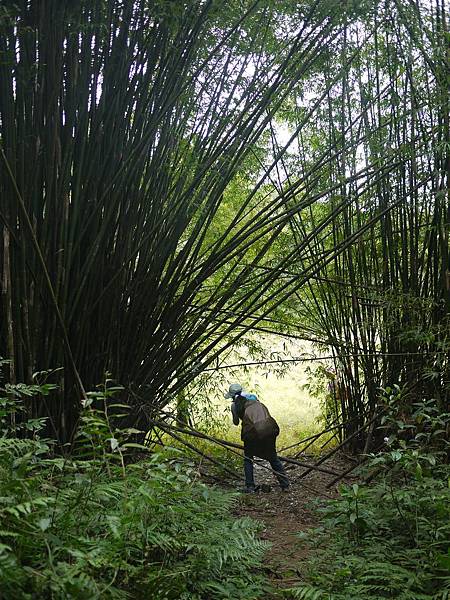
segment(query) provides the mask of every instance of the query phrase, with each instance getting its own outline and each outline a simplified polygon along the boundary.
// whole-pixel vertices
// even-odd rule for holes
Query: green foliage
[[[387,439],[388,445],[398,453],[414,451],[419,456],[418,450],[421,450],[420,456],[423,456],[425,448],[430,458],[435,461],[435,457],[445,457],[450,452],[450,414],[438,399],[433,398],[414,402],[405,385],[401,388],[397,385],[383,389],[381,398],[387,410],[381,421],[383,427],[389,435]]]
[[[382,476],[373,487],[354,484],[350,487],[342,487],[339,499],[329,503],[323,510],[323,526],[308,537],[317,547],[316,558],[309,564],[307,582],[289,593],[291,597],[306,600],[349,600],[354,598],[412,600],[443,600],[450,597],[450,467],[447,463],[448,439],[441,434],[449,428],[450,416],[437,410],[435,402],[428,401],[408,404],[406,391],[398,386],[383,390],[388,410],[384,422],[390,433],[387,451],[371,459],[369,473],[375,468]],[[411,415],[405,416],[405,406],[412,406]]]
[[[322,364],[320,364],[316,367],[306,367],[305,371],[308,373],[308,381],[304,386],[311,396],[320,400],[321,412],[320,419],[325,427],[338,418],[340,411],[340,407],[338,403],[339,397],[339,382],[334,370]]]
[[[261,597],[265,586],[264,579],[255,571],[265,546],[255,538],[255,524],[247,519],[235,520],[229,512],[236,496],[196,483],[196,471],[191,467],[154,455],[137,463],[130,461],[133,443],[128,441],[133,431],[117,428],[110,413],[121,406],[114,403],[114,386],[105,386],[89,398],[83,411],[74,455],[64,457],[52,455],[52,443],[39,438],[39,427],[34,424],[30,431],[23,419],[21,432],[27,431],[34,439],[18,439],[5,423],[11,421],[11,414],[23,409],[22,396],[46,393],[46,388],[26,386],[2,388],[2,435],[0,442],[0,587],[4,600],[20,598],[85,599],[105,598],[204,599],[249,599]],[[103,404],[102,408],[94,408],[94,404]]]
[[[318,545],[317,556],[311,563],[308,570],[308,583],[290,592],[292,598],[310,599],[347,600],[366,597],[371,599],[392,598],[399,600],[436,600],[446,598],[450,593],[450,492],[449,483],[450,471],[449,466],[434,470],[433,476],[410,478],[401,487],[393,485],[392,479],[387,479],[370,488],[355,486],[343,489],[340,499],[330,503],[324,511],[323,528],[315,531],[309,538]]]

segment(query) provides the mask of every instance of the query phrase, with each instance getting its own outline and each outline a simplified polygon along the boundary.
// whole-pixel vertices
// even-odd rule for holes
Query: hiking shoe
[[[283,487],[281,488],[281,492],[286,493],[288,493],[290,490],[290,486],[286,486],[288,487]]]
[[[254,487],[250,487],[246,486],[242,491],[242,493],[247,493],[245,494],[252,493],[256,493],[256,488]]]

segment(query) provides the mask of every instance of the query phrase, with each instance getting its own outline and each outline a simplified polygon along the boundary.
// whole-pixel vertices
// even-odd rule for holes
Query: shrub
[[[0,587],[4,600],[41,598],[64,599],[127,598],[178,599],[251,599],[260,597],[265,587],[264,579],[255,571],[265,546],[256,539],[255,523],[245,519],[234,519],[230,511],[236,496],[197,482],[195,469],[166,459],[161,455],[149,455],[148,459],[133,463],[125,453],[130,452],[129,433],[113,427],[105,411],[86,406],[81,423],[74,454],[65,457],[54,455],[51,441],[38,438],[42,422],[31,423],[23,416],[20,430],[30,432],[31,437],[20,439],[12,415],[23,410],[23,396],[47,393],[48,388],[36,386],[4,386],[1,400],[0,477]],[[109,393],[100,398],[109,403]]]
[[[327,504],[323,511],[323,525],[308,535],[311,544],[316,546],[316,556],[308,565],[305,583],[287,592],[289,597],[305,600],[395,599],[400,600],[448,600],[450,596],[450,467],[447,463],[448,439],[445,435],[450,421],[450,415],[438,410],[432,402],[412,403],[409,419],[401,418],[402,404],[392,395],[391,409],[384,422],[389,434],[387,451],[371,458],[369,473],[378,472],[378,479],[374,485],[342,487],[340,498]],[[409,431],[406,440],[403,435],[406,425]]]

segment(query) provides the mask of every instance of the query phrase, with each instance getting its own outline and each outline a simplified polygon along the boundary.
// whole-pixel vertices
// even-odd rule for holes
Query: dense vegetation
[[[292,597],[307,600],[349,600],[353,598],[412,600],[445,600],[450,596],[449,513],[450,493],[448,484],[449,466],[431,469],[429,465],[422,477],[408,477],[408,482],[399,486],[397,481],[391,476],[371,487],[359,487],[356,483],[350,490],[343,489],[341,498],[327,507],[323,520],[323,529],[314,531],[309,537],[316,556],[308,566],[307,583],[292,591]],[[397,461],[404,468],[426,463],[427,457],[405,456],[398,460],[395,455],[385,458]],[[322,543],[322,548],[315,545]]]
[[[144,597],[174,599],[259,599],[267,596],[320,600],[349,600],[353,598],[412,600],[446,600],[450,593],[450,473],[448,464],[450,413],[441,413],[433,402],[410,403],[400,388],[385,390],[384,400],[387,407],[383,425],[388,449],[372,458],[363,472],[376,482],[342,486],[339,499],[322,505],[322,527],[299,536],[299,543],[311,549],[309,563],[301,566],[306,580],[301,586],[275,592],[262,574],[261,561],[266,546],[257,539],[258,527],[248,519],[235,519],[231,511],[237,495],[199,483],[199,469],[176,449],[135,460],[136,451],[147,454],[149,449],[131,441],[136,430],[121,426],[128,408],[114,398],[123,390],[109,379],[96,392],[88,394],[70,456],[56,455],[54,441],[41,437],[43,419],[15,418],[25,412],[24,400],[32,398],[43,402],[55,385],[4,384],[0,401],[0,586],[3,598],[123,598]]]
[[[0,352],[7,374],[0,405],[0,595],[7,597],[82,598],[138,596],[160,598],[263,598],[266,584],[257,569],[263,550],[252,524],[229,516],[234,497],[199,483],[196,466],[180,469],[181,454],[150,454],[147,442],[171,436],[195,453],[195,440],[184,439],[188,425],[205,425],[204,392],[231,351],[264,358],[260,333],[308,340],[332,359],[317,368],[315,384],[324,396],[324,415],[331,439],[356,453],[372,453],[366,483],[342,490],[340,499],[325,509],[324,531],[316,535],[320,547],[304,586],[285,592],[300,598],[383,598],[443,600],[449,596],[449,532],[450,256],[450,41],[446,0],[302,0],[194,0],[3,0],[0,7]],[[109,372],[123,387],[108,382],[92,393]]]
[[[414,402],[409,415],[404,414],[407,400],[398,388],[387,392],[389,409],[384,421],[384,431],[389,434],[386,451],[371,458],[369,466],[364,468],[369,481],[376,474],[376,480],[371,484],[354,484],[350,487],[342,487],[340,497],[322,508],[323,516],[322,527],[302,537],[316,550],[308,566],[307,583],[292,591],[292,597],[304,600],[349,600],[353,598],[412,600],[447,600],[450,596],[450,468],[448,464],[450,413],[441,413],[433,402]]]
[[[49,396],[46,409],[33,405],[36,418],[50,411],[49,434],[67,442],[72,436],[84,390],[93,388],[108,370],[125,386],[136,426],[155,415],[228,349],[261,329],[314,339],[335,353],[342,421],[353,420],[344,431],[347,436],[369,421],[376,410],[376,388],[397,383],[419,385],[412,375],[426,366],[431,374],[418,393],[433,396],[448,377],[447,336],[449,302],[448,201],[449,152],[447,23],[444,2],[385,3],[373,0],[343,5],[332,0],[299,3],[264,1],[222,4],[211,0],[191,3],[141,0],[45,3],[7,0],[0,10],[0,116],[1,124],[2,310],[0,355],[10,357],[11,381],[31,381],[32,372],[60,367],[60,386],[65,402]]]
[[[0,406],[0,589],[4,600],[43,598],[63,599],[154,598],[181,600],[234,598],[247,599],[260,597],[266,586],[262,577],[255,572],[265,547],[257,539],[255,525],[246,519],[235,520],[230,511],[237,496],[197,482],[198,474],[194,466],[170,456],[153,455],[147,460],[128,463],[136,444],[128,441],[131,431],[118,427],[121,419],[107,417],[117,407],[111,384],[90,396],[87,406],[94,398],[103,400],[104,409],[100,411],[88,406],[84,409],[76,435],[74,450],[70,457],[54,456],[54,441],[40,437],[43,421],[26,419],[18,426],[11,425],[11,418],[24,410],[23,400],[32,397],[43,402],[51,389],[50,385],[32,386],[8,384],[1,389]],[[20,437],[25,430],[33,435]]]
[[[285,194],[262,188],[271,167],[260,167],[258,144],[280,107],[302,77],[317,66],[343,26],[340,10],[327,11],[327,3],[306,4],[291,16],[282,2],[231,2],[226,12],[213,0],[190,3],[141,0],[43,3],[23,0],[4,3],[0,15],[2,158],[2,217],[5,224],[2,257],[4,289],[2,310],[9,326],[2,325],[0,354],[11,357],[11,381],[30,379],[33,372],[63,366],[61,386],[66,402],[48,402],[57,436],[67,441],[76,422],[80,395],[97,384],[107,369],[129,390],[129,402],[135,406],[135,425],[158,412],[197,375],[200,362],[205,367],[256,323],[252,314],[263,313],[270,303],[274,272],[254,286],[255,267],[261,263],[295,211],[310,203],[300,198],[295,209],[286,202]],[[243,189],[217,230],[217,220],[229,199],[230,185]],[[296,30],[299,17],[304,24]]]

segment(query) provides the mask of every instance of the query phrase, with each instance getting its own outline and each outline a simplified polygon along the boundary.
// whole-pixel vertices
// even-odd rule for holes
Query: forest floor
[[[321,502],[335,498],[338,494],[336,485],[328,489],[328,485],[336,476],[314,471],[301,479],[298,479],[305,469],[296,466],[287,470],[291,483],[289,492],[282,492],[272,474],[261,466],[255,465],[255,478],[257,485],[266,484],[270,485],[271,491],[252,494],[243,494],[236,510],[236,515],[250,517],[262,523],[263,528],[260,534],[260,538],[269,542],[270,546],[265,554],[265,571],[275,588],[285,588],[293,586],[303,580],[302,571],[302,561],[309,556],[309,548],[298,534],[318,525],[318,518],[315,509]],[[346,457],[339,456],[326,461],[325,466],[329,469],[340,473],[351,465]],[[348,483],[352,481],[352,478],[344,480]],[[315,461],[311,456],[309,463]]]

